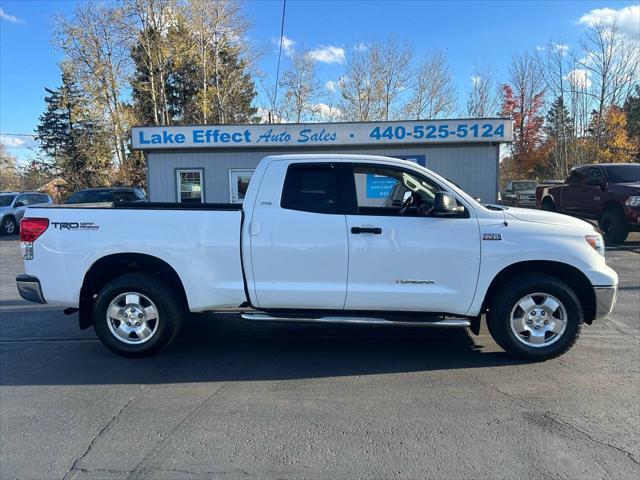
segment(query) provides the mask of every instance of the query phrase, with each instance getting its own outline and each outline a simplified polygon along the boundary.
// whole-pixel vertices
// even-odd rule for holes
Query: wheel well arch
[[[595,292],[591,283],[584,273],[574,266],[565,263],[553,261],[539,261],[524,261],[509,265],[499,272],[493,279],[486,292],[482,307],[482,312],[486,311],[494,296],[498,294],[501,285],[515,276],[528,273],[545,273],[553,276],[565,282],[574,289],[583,306],[584,312],[584,319],[587,324],[591,324],[595,316],[596,306]]]
[[[179,276],[173,267],[163,260],[151,255],[136,253],[119,253],[105,256],[95,261],[85,274],[80,293],[79,310],[79,321],[81,330],[92,326],[92,307],[97,294],[108,282],[121,275],[134,272],[147,273],[155,275],[162,279],[175,289],[184,308],[188,309],[188,303],[184,286]]]

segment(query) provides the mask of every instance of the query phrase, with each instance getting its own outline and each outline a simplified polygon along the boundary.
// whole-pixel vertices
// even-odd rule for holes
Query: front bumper
[[[595,320],[601,319],[607,317],[611,312],[616,302],[617,292],[617,285],[612,286],[602,287],[600,286],[594,287],[596,305],[595,316]]]
[[[20,296],[27,301],[44,304],[46,302],[43,296],[39,279],[35,277],[23,274],[16,277],[17,286]]]

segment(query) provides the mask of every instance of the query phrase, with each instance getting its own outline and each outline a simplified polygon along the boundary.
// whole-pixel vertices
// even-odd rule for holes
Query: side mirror
[[[454,216],[459,215],[461,211],[454,196],[450,193],[446,192],[437,192],[435,196],[434,201],[433,216]]]
[[[24,202],[20,201],[19,201],[14,204],[14,208],[22,207],[25,206]]]
[[[412,192],[408,190],[408,191],[405,192],[403,196],[403,204],[411,197],[412,193]]]

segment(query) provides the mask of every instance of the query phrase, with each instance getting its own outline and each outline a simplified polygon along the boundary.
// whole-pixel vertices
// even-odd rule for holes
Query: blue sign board
[[[220,125],[132,127],[131,138],[133,148],[145,150],[169,148],[253,148],[356,145],[421,144],[462,143],[466,142],[481,143],[487,142],[491,143],[510,142],[512,138],[512,121],[507,118],[485,119],[418,120],[414,121],[345,123]]]
[[[387,198],[393,188],[399,181],[394,178],[388,177],[383,175],[367,174],[366,185],[366,198]]]

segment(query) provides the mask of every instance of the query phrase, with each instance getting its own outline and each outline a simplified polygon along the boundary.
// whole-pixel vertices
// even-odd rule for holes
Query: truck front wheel
[[[535,361],[545,360],[562,354],[569,350],[577,340],[584,317],[582,306],[577,296],[571,287],[564,282],[550,275],[531,273],[509,278],[492,297],[487,315],[487,324],[492,337],[505,351],[514,356]]]
[[[620,243],[624,242],[629,233],[629,229],[623,212],[617,208],[608,208],[602,215],[599,220],[599,226],[603,233],[606,243]]]
[[[93,323],[95,331],[104,345],[115,353],[130,357],[139,357],[151,355],[169,344],[178,333],[181,323],[183,309],[177,296],[165,282],[152,275],[141,273],[131,273],[115,278],[104,286],[98,295],[93,308]]]

